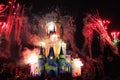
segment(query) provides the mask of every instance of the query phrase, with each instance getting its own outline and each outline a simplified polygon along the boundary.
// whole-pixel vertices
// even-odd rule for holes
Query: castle
[[[49,53],[47,57],[45,57],[43,53],[43,49],[41,46],[40,50],[39,59],[39,66],[38,73],[39,77],[42,73],[42,72],[46,72],[47,74],[51,74],[52,71],[55,72],[56,77],[59,73],[63,73],[67,72],[72,73],[72,65],[71,61],[69,62],[66,61],[66,57],[63,53],[62,47],[61,47],[59,55],[59,56],[57,59],[55,56],[53,47],[50,47]]]
[[[43,74],[49,75],[53,75],[53,73],[56,77],[57,76],[60,74],[69,73],[73,75],[74,76],[82,75],[81,74],[81,68],[83,65],[81,61],[80,62],[80,58],[71,58],[71,55],[65,55],[61,46],[60,51],[60,52],[58,57],[55,56],[54,49],[53,47],[50,47],[48,56],[45,56],[44,53],[44,48],[42,47],[40,47],[40,52],[38,56],[38,62],[36,67],[36,63],[32,65],[31,66],[32,70],[31,68],[31,72],[32,76],[41,76]]]
[[[45,26],[45,28],[47,35],[45,39],[42,39],[40,45],[41,43],[40,51],[38,59],[38,62],[36,68],[35,67],[32,71],[33,76],[35,74],[41,76],[42,73],[51,74],[53,71],[57,77],[58,74],[69,72],[68,73],[74,74],[72,73],[78,74],[82,74],[80,73],[81,71],[81,66],[83,66],[83,65],[80,61],[79,59],[71,59],[71,54],[74,54],[68,51],[70,50],[68,46],[70,45],[69,41],[68,43],[64,41],[63,36],[64,32],[63,28],[64,29],[61,25],[59,16],[56,17],[57,20],[55,22],[53,21],[48,22]],[[46,44],[44,47],[44,43]],[[42,42],[43,41],[45,42]],[[34,67],[34,64],[33,65]]]

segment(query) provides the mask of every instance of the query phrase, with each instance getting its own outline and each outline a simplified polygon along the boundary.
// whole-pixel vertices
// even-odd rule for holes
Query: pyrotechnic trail
[[[91,48],[92,44],[93,36],[94,36],[93,31],[95,31],[99,34],[100,38],[100,46],[102,49],[101,50],[103,51],[106,44],[108,44],[111,48],[115,54],[118,54],[118,50],[117,46],[114,45],[111,39],[108,34],[106,28],[107,30],[107,25],[111,22],[107,20],[102,20],[100,16],[96,15],[98,16],[91,14],[87,14],[85,18],[83,19],[84,23],[84,27],[82,31],[84,31],[81,33],[83,33],[85,40],[82,51],[85,52],[86,48],[88,48],[89,52],[88,52],[90,57],[92,58],[92,46]]]

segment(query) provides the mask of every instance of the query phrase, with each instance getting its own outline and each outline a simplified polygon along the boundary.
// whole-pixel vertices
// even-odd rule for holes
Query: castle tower
[[[39,58],[38,63],[39,67],[38,71],[38,75],[41,76],[41,75],[44,71],[44,66],[45,62],[44,59],[45,57],[43,53],[43,49],[44,48],[40,47],[40,52],[39,56],[38,60]]]
[[[58,73],[58,65],[56,61],[53,47],[50,47],[49,53],[47,59],[45,66],[45,69],[48,75],[56,75],[57,77]]]
[[[63,53],[62,47],[61,46],[59,57],[58,63],[59,67],[58,66],[59,70],[59,73],[64,73],[65,71],[65,67],[66,63],[65,56]]]
[[[49,53],[47,59],[53,60],[54,58],[55,60],[55,56],[53,47],[50,47]]]

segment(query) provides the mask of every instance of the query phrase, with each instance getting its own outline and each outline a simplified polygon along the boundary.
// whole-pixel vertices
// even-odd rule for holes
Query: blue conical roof
[[[59,55],[64,55],[63,52],[62,48],[61,46],[60,53]]]
[[[64,55],[62,47],[61,46],[59,57],[60,59],[64,58],[63,59],[65,58],[65,55]]]
[[[39,59],[42,59],[43,57],[43,48],[41,46],[40,49]]]
[[[50,47],[49,54],[48,53],[48,58],[50,58],[50,59],[55,57],[54,52],[54,51],[53,47]]]
[[[40,55],[43,55],[43,49],[44,48],[40,47]]]

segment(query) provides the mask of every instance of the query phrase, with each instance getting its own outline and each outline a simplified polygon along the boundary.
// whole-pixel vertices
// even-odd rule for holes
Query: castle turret
[[[39,58],[38,57],[39,61],[38,65],[39,63],[38,75],[41,76],[41,75],[44,71],[44,66],[45,62],[44,59],[45,57],[43,53],[43,49],[44,48],[40,47],[40,51]]]
[[[64,55],[62,47],[61,46],[59,57],[59,59],[65,59],[65,55]]]
[[[50,47],[49,53],[47,59],[55,59],[55,56],[53,47]]]
[[[48,75],[56,75],[57,77],[58,73],[58,65],[56,61],[53,47],[50,47],[49,53],[47,59],[45,66],[45,69]]]
[[[59,73],[64,73],[65,71],[65,67],[66,63],[65,56],[63,53],[62,46],[60,50],[58,65],[59,65]]]

